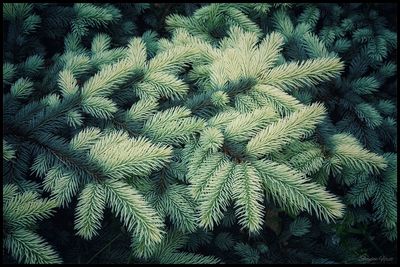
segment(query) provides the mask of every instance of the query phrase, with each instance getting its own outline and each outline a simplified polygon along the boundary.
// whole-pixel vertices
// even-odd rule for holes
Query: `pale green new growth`
[[[56,201],[45,199],[40,199],[38,193],[33,191],[27,191],[19,193],[16,185],[11,184],[7,184],[3,186],[3,223],[5,227],[3,229],[3,241],[4,247],[19,263],[34,264],[58,264],[63,262],[55,251],[41,236],[37,234],[31,229],[37,221],[49,218],[53,213],[56,206]]]
[[[288,166],[280,164],[267,160],[259,160],[251,162],[262,178],[267,195],[270,198],[280,205],[288,210],[296,213],[304,210],[310,213],[315,212],[316,216],[327,221],[339,218],[343,215],[344,206],[337,197],[324,190],[323,187],[315,183],[310,182],[308,178],[303,174],[288,167]]]
[[[71,149],[78,151],[85,151],[90,149],[95,143],[101,135],[101,130],[98,128],[91,127],[87,127],[74,136],[70,142],[69,146],[70,145]]]
[[[127,228],[128,231],[132,231],[135,237],[142,241],[147,246],[151,246],[161,241],[163,232],[163,223],[153,208],[151,208],[140,194],[134,188],[123,182],[116,180],[109,180],[104,183],[106,194],[106,201],[116,215],[120,217],[121,220]]]
[[[130,109],[126,111],[125,116],[125,120],[130,122],[133,125],[135,125],[143,123],[148,119],[156,112],[158,107],[158,103],[153,99],[149,98],[151,99],[142,99],[133,104]]]
[[[331,79],[335,77],[344,69],[344,65],[339,58],[320,58],[316,59],[311,59],[300,63],[296,62],[286,63],[273,68],[262,76],[262,81],[267,84],[278,87],[285,91],[289,91],[293,89],[307,85],[314,85]]]
[[[314,104],[310,106],[293,113],[289,116],[279,120],[269,125],[250,140],[246,147],[246,153],[250,156],[259,157],[277,151],[287,144],[294,140],[310,135],[313,131],[318,123],[321,122],[326,112],[324,107],[318,104]]]
[[[162,200],[165,208],[174,223],[179,226],[180,229],[183,229],[189,232],[192,232],[196,230],[197,214],[196,214],[193,206],[187,200],[187,198],[190,198],[190,193],[187,187],[180,185],[176,184],[169,187],[164,195]]]
[[[3,215],[5,220],[21,227],[27,227],[33,224],[38,220],[42,220],[50,217],[53,212],[53,208],[57,207],[56,206],[55,202],[51,200],[44,200],[38,199],[39,195],[35,192],[29,192],[29,191],[20,195],[16,195],[7,202],[3,203]]]
[[[227,163],[227,158],[221,153],[217,152],[205,157],[197,164],[196,172],[194,172],[188,177],[192,184],[191,187],[191,191],[195,199],[199,198],[202,192],[209,182],[211,178],[219,173],[221,169],[227,171],[223,168]],[[193,163],[189,164],[193,166]]]
[[[85,189],[81,192],[77,206],[75,218],[75,224],[74,228],[79,231],[76,233],[86,239],[90,239],[97,234],[98,231],[101,227],[101,221],[103,218],[103,213],[106,205],[105,200],[105,189],[101,184],[95,183],[90,184],[86,185]]]
[[[104,34],[98,34],[93,38],[91,46],[91,51],[94,53],[100,53],[105,51],[109,49],[110,47],[111,39],[108,35]]]
[[[127,134],[123,132],[113,132],[100,138],[90,150],[89,155],[90,160],[101,169],[104,174],[110,177],[119,179],[131,175],[148,175],[153,170],[158,169],[170,159],[172,152],[171,147],[163,147],[157,146],[151,143],[143,137],[136,139],[128,139]]]
[[[264,71],[268,70],[273,67],[277,60],[279,56],[280,51],[282,50],[283,40],[282,35],[276,32],[272,32],[265,37],[259,45],[258,48],[258,55],[254,58],[258,58],[258,59],[263,66],[262,69]]]
[[[292,112],[304,107],[304,105],[298,100],[292,96],[281,90],[272,86],[260,84],[253,87],[253,90],[249,92],[249,95],[263,104],[267,105],[271,105],[280,115],[288,115]]]
[[[239,223],[245,228],[249,229],[249,232],[256,233],[262,229],[263,221],[263,190],[261,181],[255,169],[249,164],[240,164],[236,166],[236,172],[233,188],[233,197],[235,200],[236,214],[239,219]]]
[[[109,119],[113,117],[113,115],[118,109],[115,103],[112,101],[106,98],[102,97],[89,97],[82,102],[82,109],[86,112],[97,118]]]
[[[223,212],[226,211],[227,207],[229,203],[232,187],[234,168],[233,163],[226,161],[220,165],[219,169],[210,176],[206,178],[205,184],[202,189],[201,194],[199,197],[200,207],[200,225],[204,226],[208,228],[213,229],[215,224],[219,223],[223,216]]]
[[[35,233],[25,229],[21,228],[16,230],[7,236],[4,241],[4,245],[6,249],[12,253],[19,262],[23,262],[27,264],[60,264],[63,262],[54,250],[43,238]]]
[[[357,139],[352,136],[348,134],[342,133],[344,134],[337,134],[331,137],[330,141],[334,144],[333,153],[334,158],[336,158],[340,161],[341,165],[357,170],[363,171],[367,171],[371,173],[378,173],[387,167],[386,161],[383,157],[369,151],[363,148]]]
[[[242,114],[237,111],[233,110],[228,110],[230,111],[218,113],[217,115],[209,119],[207,123],[209,126],[214,127],[220,130],[224,129],[228,123],[229,123],[240,114]]]
[[[70,171],[64,171],[54,182],[56,185],[51,189],[52,193],[52,195],[59,205],[63,206],[63,207],[68,205],[68,204],[77,193],[78,192],[81,181],[79,176]]]
[[[247,141],[267,125],[277,119],[277,115],[272,108],[264,108],[262,109],[253,110],[252,112],[239,115],[229,123],[227,125],[224,131],[225,137],[231,141],[240,142]]]
[[[212,127],[208,127],[203,131],[201,136],[199,140],[200,146],[207,150],[211,151],[212,152],[216,152],[222,146],[224,139],[224,137],[221,131],[216,128]]]
[[[136,65],[131,61],[126,59],[104,68],[94,76],[88,80],[82,88],[82,95],[84,99],[91,97],[102,97],[109,96],[115,88],[116,89],[119,85],[122,85],[129,77],[135,73],[136,69],[135,70]]]
[[[180,142],[186,139],[193,134],[202,130],[204,126],[204,122],[202,120],[190,117],[191,111],[184,107],[175,107],[157,113],[146,122],[143,127],[143,134],[147,136],[156,142],[165,143]]]

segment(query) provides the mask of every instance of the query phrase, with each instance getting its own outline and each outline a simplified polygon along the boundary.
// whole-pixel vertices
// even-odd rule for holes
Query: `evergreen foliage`
[[[53,264],[62,262],[61,258],[50,244],[34,231],[34,227],[37,221],[49,218],[52,214],[56,205],[55,201],[45,199],[41,199],[38,193],[34,191],[18,192],[17,186],[10,184],[5,184],[3,188],[3,247],[15,258],[19,261],[27,263],[31,263]]]
[[[397,236],[397,80],[396,76],[397,30],[385,4],[287,4],[283,3],[145,4],[105,4],[99,3],[47,4],[3,3],[3,249],[4,263],[158,263],[162,264],[269,263],[368,263],[369,258],[397,260],[393,247]]]

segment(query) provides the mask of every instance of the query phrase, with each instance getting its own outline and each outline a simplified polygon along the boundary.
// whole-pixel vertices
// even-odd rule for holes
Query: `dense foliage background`
[[[397,263],[397,4],[352,3],[274,4],[215,4],[203,3],[169,4],[158,3],[146,4],[43,4],[3,3],[3,263],[368,263]]]

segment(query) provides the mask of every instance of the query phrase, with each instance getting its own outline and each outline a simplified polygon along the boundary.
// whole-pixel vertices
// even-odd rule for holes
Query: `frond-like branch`
[[[344,206],[337,197],[324,190],[322,186],[311,182],[301,173],[292,169],[285,165],[276,163],[269,160],[258,160],[256,161],[251,161],[253,166],[258,172],[263,181],[267,196],[272,198],[276,203],[290,211],[296,213],[304,210],[310,213],[314,211],[318,217],[328,221],[342,217],[344,208]]]

